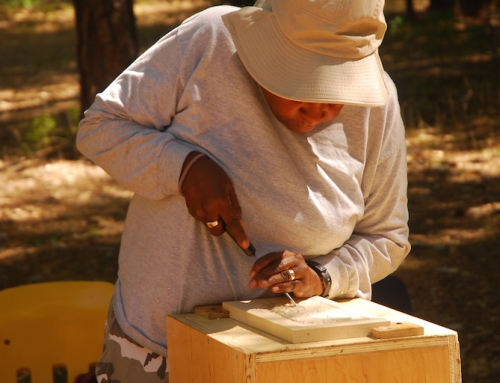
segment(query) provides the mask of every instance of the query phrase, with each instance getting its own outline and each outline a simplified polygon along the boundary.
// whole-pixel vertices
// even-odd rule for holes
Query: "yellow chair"
[[[87,373],[91,365],[96,363],[102,351],[105,320],[114,285],[106,282],[81,281],[51,282],[28,285],[0,290],[0,383],[16,383],[19,377],[28,370],[31,377],[31,383],[54,383],[54,369],[65,369],[67,373],[67,381],[72,383],[77,375]]]

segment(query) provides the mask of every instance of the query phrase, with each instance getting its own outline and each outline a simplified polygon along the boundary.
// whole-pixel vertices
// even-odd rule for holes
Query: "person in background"
[[[168,367],[165,320],[167,315],[193,311],[194,306],[268,297],[287,292],[302,298],[318,295],[331,299],[345,297],[371,298],[371,285],[392,273],[409,253],[405,135],[394,84],[383,68],[377,51],[386,30],[382,0],[260,0],[252,7],[214,6],[191,17],[152,46],[98,96],[79,125],[77,148],[134,194],[129,207],[120,248],[118,278],[107,321],[105,347],[96,371],[99,382],[168,382]],[[255,249],[255,257],[245,255],[242,249]]]

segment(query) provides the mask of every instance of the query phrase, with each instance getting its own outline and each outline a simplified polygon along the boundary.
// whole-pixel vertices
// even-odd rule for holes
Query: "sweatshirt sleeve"
[[[383,279],[398,267],[410,251],[408,221],[407,196],[407,170],[405,134],[396,95],[396,90],[392,81],[388,78],[394,97],[387,107],[378,109],[375,113],[380,113],[370,125],[370,129],[381,129],[380,120],[384,125],[384,134],[378,148],[368,148],[367,152],[368,164],[366,174],[362,186],[365,196],[365,205],[364,216],[358,221],[350,238],[339,248],[329,254],[314,258],[326,267],[332,278],[332,285],[329,298],[358,296],[367,299],[371,299],[371,284]]]
[[[182,57],[177,41],[177,29],[163,38],[139,58],[114,81],[104,92],[98,94],[92,106],[85,112],[84,119],[80,122],[77,137],[77,147],[79,151],[103,169],[125,187],[147,198],[159,200],[171,194],[178,193],[177,184],[184,159],[192,149],[169,132],[169,128],[177,111],[177,101],[182,88],[179,74]]]

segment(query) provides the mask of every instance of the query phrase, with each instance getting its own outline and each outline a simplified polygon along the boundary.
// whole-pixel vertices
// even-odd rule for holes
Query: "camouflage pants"
[[[126,335],[118,325],[112,305],[110,305],[106,326],[103,353],[99,361],[96,366],[96,374],[98,383],[169,383],[167,362],[166,358],[140,345]]]

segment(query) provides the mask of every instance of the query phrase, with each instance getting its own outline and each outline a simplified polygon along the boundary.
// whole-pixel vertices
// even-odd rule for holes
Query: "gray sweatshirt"
[[[386,81],[392,98],[385,107],[371,108],[346,105],[336,119],[305,134],[294,133],[275,120],[259,87],[243,66],[220,16],[236,8],[219,5],[190,18],[147,51],[96,98],[80,125],[77,140],[78,149],[123,185],[135,193],[129,208],[120,249],[118,278],[113,301],[118,321],[123,330],[139,343],[162,355],[167,353],[165,319],[171,313],[192,312],[193,306],[272,296],[269,290],[249,288],[249,273],[253,263],[227,235],[212,237],[204,224],[191,217],[178,188],[180,170],[187,154],[193,150],[204,153],[224,169],[232,181],[242,208],[244,227],[259,256],[287,249],[324,264],[333,278],[329,298],[357,296],[370,299],[372,284],[394,271],[409,252],[405,139],[395,87],[388,75]]]

